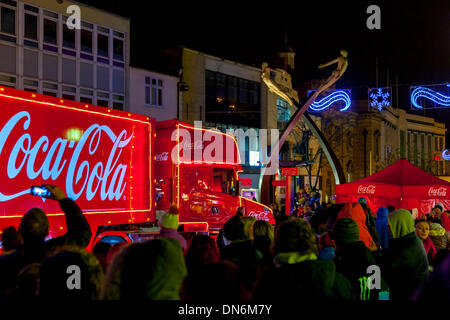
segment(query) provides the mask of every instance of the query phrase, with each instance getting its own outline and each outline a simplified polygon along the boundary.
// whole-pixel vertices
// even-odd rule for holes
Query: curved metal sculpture
[[[317,98],[321,92],[327,89],[335,83],[342,75],[345,71],[348,65],[347,55],[347,51],[341,49],[341,56],[325,64],[321,64],[318,68],[322,68],[329,65],[336,63],[338,64],[337,68],[332,73],[321,85],[317,91],[313,94],[303,106],[300,106],[298,98],[287,93],[275,82],[270,78],[270,70],[265,63],[262,66],[262,78],[265,84],[268,86],[269,90],[283,98],[289,103],[297,107],[297,111],[293,115],[283,131],[276,145],[271,151],[271,155],[260,178],[261,202],[265,204],[269,204],[270,180],[271,175],[265,174],[266,169],[271,166],[272,161],[278,156],[279,152],[287,137],[301,118],[307,123],[314,135],[323,149],[332,169],[335,178],[336,184],[345,183],[345,176],[341,166],[336,156],[322,133],[309,116],[306,111]]]

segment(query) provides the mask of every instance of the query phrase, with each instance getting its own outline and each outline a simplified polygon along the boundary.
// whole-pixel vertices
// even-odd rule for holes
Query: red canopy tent
[[[434,176],[413,165],[406,160],[402,159],[380,171],[366,178],[346,184],[336,185],[336,203],[351,202],[355,202],[361,197],[365,197],[374,214],[379,207],[392,205],[396,208],[412,209],[417,208],[420,216],[430,212],[433,206],[438,202],[442,202],[446,210],[450,210],[450,183]]]

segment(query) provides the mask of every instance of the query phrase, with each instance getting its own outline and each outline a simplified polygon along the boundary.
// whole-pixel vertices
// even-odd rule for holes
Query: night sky
[[[214,1],[200,2],[186,1],[176,4],[171,1],[106,0],[81,2],[131,18],[131,65],[155,70],[159,69],[158,63],[149,57],[160,48],[181,45],[217,56],[259,67],[263,61],[270,61],[282,45],[286,34],[289,43],[296,53],[296,81],[301,82],[325,77],[332,71],[331,67],[318,71],[317,65],[338,57],[340,49],[348,49],[349,68],[336,85],[340,88],[350,88],[354,97],[367,97],[367,87],[376,87],[376,57],[378,57],[378,86],[395,86],[397,74],[399,87],[399,106],[409,111],[409,86],[423,84],[438,84],[450,82],[450,0],[396,1],[320,1],[271,1],[271,6],[265,1]],[[369,30],[366,26],[367,15],[366,10],[371,3],[381,7],[381,30]],[[450,109],[427,110],[425,115],[445,122],[450,130]],[[450,147],[450,132],[447,135],[447,147]]]

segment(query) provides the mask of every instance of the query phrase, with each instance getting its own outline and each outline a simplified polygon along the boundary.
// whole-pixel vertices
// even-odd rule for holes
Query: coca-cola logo
[[[185,142],[182,147],[185,150],[203,150],[203,141],[201,140],[195,140],[195,142]]]
[[[359,185],[357,192],[357,193],[368,194],[375,194],[376,188],[376,186],[374,185],[365,186],[365,188],[363,185]]]
[[[428,191],[428,196],[436,196],[443,197],[447,195],[447,188],[445,187],[441,187],[433,188],[435,187],[430,187],[430,189]]]
[[[168,159],[168,152],[164,152],[160,154],[157,154],[156,157],[156,161],[160,162],[163,161],[167,161]]]
[[[252,211],[247,215],[250,216],[254,217],[258,220],[262,220],[269,221],[269,213],[267,212],[260,212],[262,211],[254,212],[256,211]]]
[[[5,170],[9,179],[14,180],[24,169],[28,179],[33,180],[39,177],[44,181],[57,179],[64,170],[65,176],[65,188],[68,197],[76,201],[83,193],[88,201],[92,200],[99,191],[101,200],[119,200],[124,192],[126,184],[124,180],[128,166],[119,162],[123,149],[127,147],[133,136],[127,136],[127,130],[122,130],[118,136],[106,125],[93,124],[86,129],[78,141],[70,141],[58,137],[54,141],[50,141],[49,137],[43,135],[33,141],[32,136],[27,132],[31,123],[31,115],[26,111],[21,111],[12,116],[0,131],[0,156],[8,157],[7,166],[0,169]],[[105,145],[104,136],[112,142],[112,147],[107,155],[106,164],[101,161],[91,164],[94,155],[105,152]],[[23,186],[23,191],[8,195],[0,192],[0,201],[5,202],[29,193],[29,184]],[[23,131],[18,134],[11,135],[12,130],[21,131],[19,122],[23,121]],[[3,151],[6,143],[13,146],[11,150]],[[37,163],[36,158],[44,159],[44,162]],[[81,159],[82,153],[87,159]],[[16,137],[17,141],[10,141]],[[70,156],[70,149],[74,150]]]

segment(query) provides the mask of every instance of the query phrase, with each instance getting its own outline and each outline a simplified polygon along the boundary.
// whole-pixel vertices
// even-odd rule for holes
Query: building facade
[[[271,94],[261,82],[261,69],[210,55],[186,48],[181,48],[182,81],[187,85],[189,89],[181,92],[180,119],[193,125],[195,121],[202,121],[202,125],[217,129],[223,132],[231,131],[237,136],[241,153],[241,158],[244,172],[240,175],[244,182],[241,188],[241,195],[259,200],[259,180],[261,172],[262,146],[259,145],[259,138],[260,130],[269,128],[267,113],[268,107],[268,98]],[[239,133],[249,138],[238,139]]]
[[[129,111],[134,113],[146,115],[156,119],[156,121],[162,121],[177,118],[178,104],[180,100],[178,96],[178,92],[177,88],[178,84],[178,77],[133,67],[130,67],[130,89],[129,93],[130,99],[130,106]]]
[[[128,111],[129,105],[129,81],[129,50],[130,24],[129,19],[73,1],[35,0],[20,1],[5,0],[0,2],[0,81],[1,85],[87,103]],[[80,28],[70,30],[66,22],[71,13],[67,13],[67,8],[71,5],[77,5],[80,9],[81,19]]]

